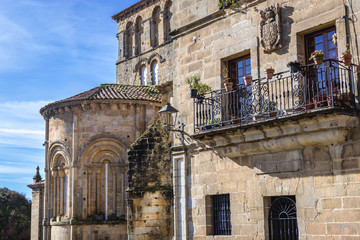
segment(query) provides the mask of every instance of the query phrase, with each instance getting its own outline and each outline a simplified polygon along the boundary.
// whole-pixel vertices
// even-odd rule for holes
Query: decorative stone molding
[[[281,8],[278,3],[273,6],[268,7],[264,10],[260,12],[261,18],[263,19],[260,23],[260,35],[261,43],[264,49],[264,52],[269,53],[281,48],[281,37],[282,33],[281,26]]]

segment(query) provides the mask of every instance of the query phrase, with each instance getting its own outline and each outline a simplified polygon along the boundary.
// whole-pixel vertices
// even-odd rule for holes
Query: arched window
[[[141,85],[146,86],[147,84],[147,70],[146,65],[142,65],[140,68],[141,84]]]
[[[169,34],[171,31],[170,20],[172,16],[172,14],[170,10],[170,8],[172,4],[172,3],[170,0],[166,2],[163,15],[164,20],[163,22],[164,36],[164,40],[165,42],[170,40],[170,38]]]
[[[140,16],[136,19],[135,30],[135,52],[136,54],[140,54],[141,53],[142,37],[143,30],[142,23],[142,19]]]
[[[156,7],[153,11],[152,17],[151,32],[151,43],[152,47],[155,47],[159,45],[159,32],[160,14],[160,7]]]
[[[298,240],[298,235],[297,218],[296,207],[295,196],[282,196],[278,197],[271,197],[271,206],[269,212],[268,218],[269,230],[269,240],[283,239],[285,240],[292,239]]]
[[[159,69],[158,62],[155,60],[154,60],[151,65],[151,76],[152,84],[155,85],[159,84],[159,77],[158,73]]]
[[[133,26],[132,22],[128,22],[126,28],[124,36],[125,40],[124,38],[124,57],[126,57],[127,58],[132,56],[132,42],[133,30]]]
[[[59,154],[54,157],[54,163],[52,173],[52,191],[53,217],[60,216],[68,216],[68,191],[69,179],[68,181],[69,171],[68,166],[66,166],[66,159],[61,155]]]

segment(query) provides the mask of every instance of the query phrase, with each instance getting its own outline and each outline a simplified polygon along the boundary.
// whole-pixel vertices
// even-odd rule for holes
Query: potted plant
[[[243,79],[246,86],[250,86],[252,83],[252,76],[244,76]]]
[[[268,99],[264,101],[263,108],[264,112],[269,112],[270,117],[275,117],[277,116],[277,112],[276,109],[277,103],[273,101],[272,101],[269,99]]]
[[[220,123],[220,119],[216,118],[218,119],[214,118],[216,119],[212,119],[208,121],[204,127],[205,130],[209,130],[213,128],[213,127],[217,127],[219,126],[218,123]]]
[[[224,82],[224,85],[225,89],[227,92],[232,91],[233,86],[233,82],[229,80],[231,79],[230,78],[226,78]]]
[[[349,44],[346,44],[346,48],[345,52],[343,52],[341,57],[343,62],[346,65],[344,66],[349,66],[351,65],[352,55],[350,52]]]
[[[190,97],[192,98],[196,98],[200,96],[209,91],[211,91],[211,87],[204,83],[201,83],[200,77],[193,75],[195,76],[189,77],[185,80],[188,85],[189,83],[190,91]]]
[[[271,79],[272,79],[274,72],[274,70],[271,65],[269,68],[264,68],[264,71],[266,75],[266,78],[270,80]]]
[[[295,73],[300,71],[302,66],[301,65],[297,60],[293,61],[291,61],[287,64],[287,68],[288,66],[291,73]]]
[[[311,55],[310,60],[313,59],[315,64],[317,65],[321,65],[323,62],[324,55],[322,50],[315,50]]]

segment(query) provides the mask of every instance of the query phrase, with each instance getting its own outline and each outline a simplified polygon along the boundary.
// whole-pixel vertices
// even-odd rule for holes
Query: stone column
[[[44,180],[43,182],[39,173],[39,167],[37,167],[37,172],[33,179],[33,184],[28,185],[28,187],[32,189],[32,194],[31,215],[31,240],[36,240],[43,239],[42,236],[42,222],[44,210],[43,208],[44,198]]]
[[[53,181],[53,194],[52,198],[53,208],[53,212],[52,216],[55,217],[56,217],[57,213],[57,194],[56,190],[57,184],[56,178],[57,180],[57,171],[55,170],[52,171]]]
[[[65,174],[63,169],[62,168],[59,170],[60,184],[60,198],[59,205],[60,205],[59,209],[60,213],[59,215],[64,215],[64,176]]]

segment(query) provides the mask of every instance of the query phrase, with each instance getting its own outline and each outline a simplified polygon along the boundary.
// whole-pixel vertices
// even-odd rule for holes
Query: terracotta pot
[[[315,105],[314,105],[313,101],[307,101],[306,104],[306,109],[309,110],[314,109]]]
[[[274,69],[270,68],[264,70],[266,74],[266,78],[268,79],[272,79],[274,73]]]
[[[318,58],[314,58],[314,63],[317,65],[321,65],[323,62],[323,57],[316,57]]]
[[[225,89],[227,92],[232,91],[233,83],[231,82],[225,82],[224,85]]]
[[[278,112],[274,111],[275,112],[270,112],[269,115],[271,117],[276,117]]]
[[[244,76],[243,79],[246,86],[250,86],[252,83],[252,76]]]
[[[353,54],[348,53],[347,54],[343,54],[341,58],[342,58],[343,63],[347,66],[350,66],[351,65],[352,55]]]
[[[326,104],[328,103],[326,97],[322,96],[317,96],[319,97],[315,97],[312,99],[314,104],[315,108],[320,108],[328,105]]]

